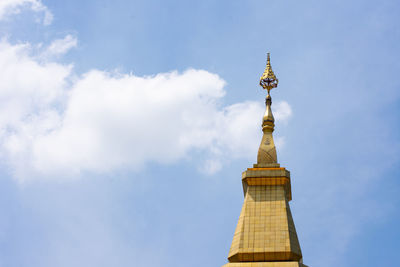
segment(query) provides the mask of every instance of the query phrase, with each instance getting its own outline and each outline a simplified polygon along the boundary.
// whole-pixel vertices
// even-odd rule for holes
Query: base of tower
[[[228,263],[222,266],[223,267],[309,267],[299,262],[238,262],[236,263]]]

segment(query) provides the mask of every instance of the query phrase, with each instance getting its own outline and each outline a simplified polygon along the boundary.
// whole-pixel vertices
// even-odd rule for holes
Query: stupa
[[[302,263],[302,254],[289,204],[292,198],[290,172],[278,163],[276,149],[273,138],[274,124],[275,120],[271,109],[272,101],[270,91],[278,86],[278,81],[272,69],[270,61],[270,56],[268,52],[266,68],[260,79],[260,86],[268,92],[266,99],[266,111],[263,117],[262,126],[263,135],[258,152],[257,163],[242,173],[242,180],[244,195],[244,202],[228,256],[228,262],[222,267],[308,267]]]

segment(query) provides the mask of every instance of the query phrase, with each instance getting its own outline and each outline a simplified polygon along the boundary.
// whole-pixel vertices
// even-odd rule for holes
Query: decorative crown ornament
[[[260,86],[261,86],[268,91],[268,95],[270,94],[270,90],[273,88],[276,88],[278,84],[278,80],[275,75],[272,69],[270,62],[270,53],[267,53],[267,65],[263,74],[262,75],[260,79]]]

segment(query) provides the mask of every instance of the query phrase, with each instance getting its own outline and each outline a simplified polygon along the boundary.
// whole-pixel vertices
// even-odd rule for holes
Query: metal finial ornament
[[[272,164],[277,164],[277,158],[276,149],[273,138],[272,133],[274,130],[274,122],[275,122],[271,107],[272,101],[270,94],[270,90],[277,87],[278,81],[272,69],[270,62],[270,55],[268,52],[267,61],[267,65],[265,70],[263,74],[260,79],[260,85],[269,92],[266,98],[266,110],[262,122],[262,127],[263,135],[259,149],[257,159],[257,165],[262,166],[270,166]]]
[[[263,88],[263,89],[267,89],[269,96],[271,88],[276,88],[278,84],[278,80],[275,75],[272,69],[270,62],[270,53],[267,53],[267,65],[264,72],[261,77],[260,80],[260,86],[264,87]]]

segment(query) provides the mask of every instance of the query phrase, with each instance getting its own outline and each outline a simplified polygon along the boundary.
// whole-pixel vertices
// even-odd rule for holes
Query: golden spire
[[[276,164],[277,162],[276,148],[275,147],[273,138],[272,133],[274,130],[274,119],[271,108],[272,102],[270,94],[270,90],[277,87],[278,81],[272,69],[270,62],[270,55],[268,52],[267,57],[267,65],[265,70],[263,74],[260,79],[260,85],[269,92],[266,98],[266,111],[263,118],[262,127],[263,135],[259,149],[257,159],[257,164]]]
[[[278,80],[275,75],[272,69],[270,62],[270,53],[267,53],[267,65],[263,74],[260,79],[260,86],[264,87],[263,88],[263,89],[267,89],[269,96],[271,88],[276,88],[278,84]]]
[[[263,135],[258,153],[257,163],[242,173],[242,181],[244,196],[244,201],[228,257],[228,262],[222,267],[284,267],[308,267],[302,263],[302,254],[293,219],[290,208],[289,202],[292,198],[290,172],[277,163],[275,146],[273,140],[274,120],[271,108],[272,101],[269,91],[277,86],[278,82],[271,68],[269,54],[268,55],[267,67],[261,79],[260,84],[263,88],[269,90],[266,99],[266,109],[262,125]]]

